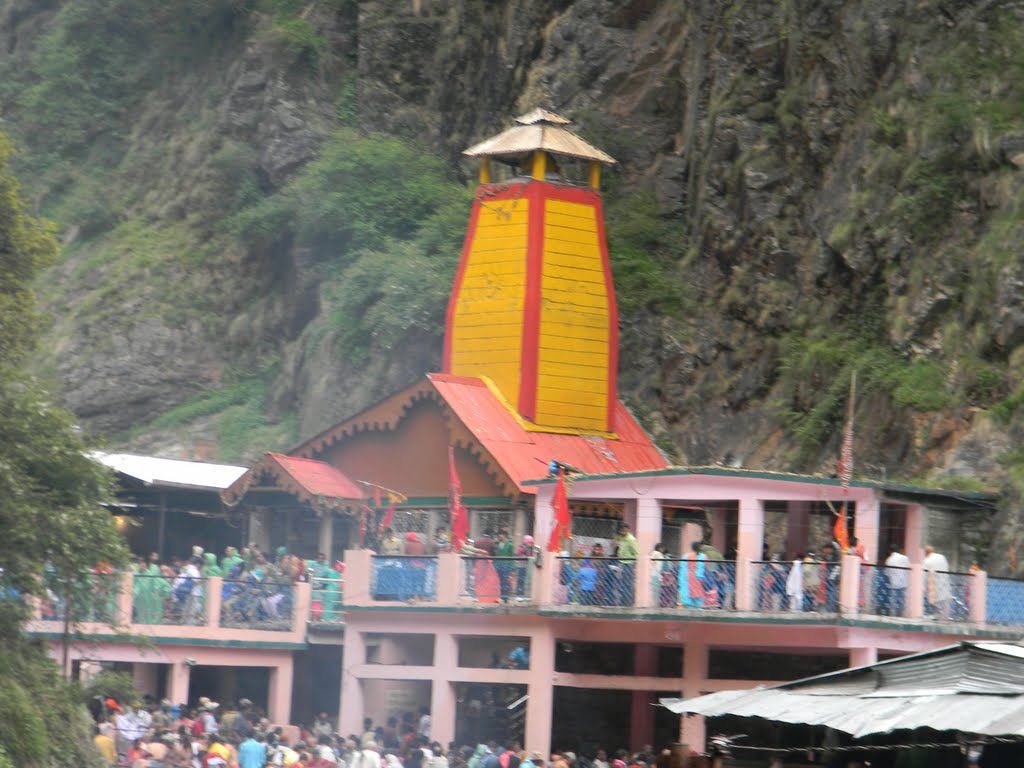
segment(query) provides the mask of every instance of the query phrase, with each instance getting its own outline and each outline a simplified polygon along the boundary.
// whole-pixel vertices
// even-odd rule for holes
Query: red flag
[[[571,515],[569,509],[563,471],[560,467],[552,502],[554,514],[554,523],[548,545],[548,552],[561,552],[571,535]]]
[[[382,506],[381,488],[378,486],[374,486],[373,491],[373,497],[374,507],[378,509]]]
[[[449,509],[452,532],[452,541],[453,551],[459,552],[468,538],[469,532],[469,523],[467,511],[461,500],[461,484],[456,469],[453,445],[449,447]]]
[[[396,508],[396,503],[391,503],[387,508],[378,528],[382,533],[386,528],[390,527],[393,519]]]

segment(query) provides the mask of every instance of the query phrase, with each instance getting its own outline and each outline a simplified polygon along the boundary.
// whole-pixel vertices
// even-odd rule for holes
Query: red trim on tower
[[[452,373],[452,334],[454,330],[455,314],[455,306],[459,300],[459,293],[462,289],[462,279],[466,273],[466,265],[469,260],[469,254],[473,246],[473,238],[476,234],[476,223],[480,216],[480,191],[485,186],[481,183],[473,200],[473,205],[469,213],[469,225],[466,229],[466,239],[462,241],[462,256],[459,260],[459,267],[455,271],[455,279],[452,283],[452,294],[448,301],[448,308],[445,312],[444,323],[444,351],[441,355],[441,370],[445,373]]]
[[[538,379],[541,291],[544,245],[544,217],[546,193],[552,186],[546,183],[533,181],[527,188],[525,197],[529,200],[529,214],[526,273],[521,350],[521,366],[518,409],[522,416],[532,421],[536,419],[536,403]]]
[[[609,320],[609,338],[608,390],[607,413],[607,431],[612,432],[616,431],[615,418],[617,399],[617,382],[619,318],[617,307],[617,302],[607,243],[602,201],[599,194],[593,193],[596,199],[594,203],[602,263],[604,269],[608,298]]]

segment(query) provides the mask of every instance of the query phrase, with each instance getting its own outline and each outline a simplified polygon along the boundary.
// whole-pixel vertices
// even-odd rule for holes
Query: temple
[[[684,740],[699,748],[705,737],[702,717],[679,718],[651,705],[659,698],[745,688],[947,645],[953,638],[1015,638],[1024,624],[1024,588],[970,567],[972,551],[961,535],[962,518],[993,515],[995,496],[878,482],[727,468],[671,466],[617,396],[618,320],[602,211],[600,171],[615,160],[573,133],[566,118],[537,109],[465,153],[479,162],[479,179],[447,314],[441,369],[315,435],[287,453],[266,453],[249,467],[201,471],[203,526],[216,519],[217,544],[246,544],[344,563],[344,575],[281,586],[272,612],[247,610],[230,578],[204,579],[196,612],[148,614],[138,607],[140,575],[115,575],[110,582],[114,622],[153,641],[147,646],[129,643],[98,619],[84,628],[91,642],[73,648],[69,664],[129,664],[141,689],[177,701],[248,696],[280,723],[307,721],[322,710],[338,717],[341,733],[359,733],[363,721],[429,708],[434,740],[469,744],[495,738],[547,754],[552,747],[582,751]],[[189,525],[169,504],[182,483],[168,480],[162,492],[124,474],[118,514],[153,532],[164,549],[188,540],[188,533],[166,531],[167,520]],[[429,546],[447,528],[455,478],[469,516],[469,536],[478,542],[505,532],[517,546],[531,535],[539,547],[511,558]],[[565,472],[573,538],[569,551],[545,551],[554,522],[557,480],[551,468]],[[858,555],[802,559],[810,551],[826,554],[840,514],[859,543]],[[412,534],[428,548],[413,555],[377,554],[384,522],[402,537]],[[58,647],[61,624],[43,606],[31,629]],[[921,562],[926,542],[948,555],[950,572],[928,573]],[[894,570],[880,566],[893,549],[907,553],[909,566]]]

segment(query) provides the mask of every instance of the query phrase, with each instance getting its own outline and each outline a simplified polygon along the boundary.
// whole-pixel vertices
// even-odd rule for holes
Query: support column
[[[189,703],[189,693],[190,675],[191,667],[180,661],[175,661],[167,668],[167,680],[166,682],[167,696],[174,705]]]
[[[134,688],[140,697],[146,694],[156,697],[158,686],[158,681],[157,677],[158,669],[158,665],[151,663],[136,662],[132,664],[132,669]]]
[[[318,544],[318,551],[326,556],[328,564],[334,561],[333,560],[334,513],[326,509],[319,521]]]
[[[528,696],[525,729],[525,751],[529,753],[535,751],[546,756],[551,754],[551,729],[553,714],[553,683],[555,664],[555,638],[550,629],[545,627],[531,636],[529,683],[527,689]]]
[[[431,739],[445,745],[455,739],[456,707],[456,698],[454,684],[450,682],[451,672],[458,666],[457,649],[457,640],[452,634],[438,632],[435,636],[434,663],[434,674],[431,691]]]
[[[686,642],[683,651],[683,681],[682,692],[683,698],[693,698],[701,695],[703,686],[708,676],[708,647],[699,641]],[[706,737],[704,717],[699,715],[681,715],[679,741],[697,753],[704,752]]]
[[[971,622],[983,626],[987,620],[987,575],[985,571],[977,570],[970,578],[968,582],[968,606]]]
[[[878,651],[877,647],[863,647],[859,648],[849,648],[849,663],[850,667],[859,667],[872,665],[878,662]]]
[[[909,573],[909,580],[906,597],[907,603],[905,609],[905,615],[909,618],[922,618],[924,614],[924,603],[925,575],[923,565],[919,562],[911,565]]]
[[[640,751],[645,745],[654,743],[654,718],[655,710],[652,705],[653,693],[649,691],[632,691],[630,730],[630,749],[634,752]],[[634,676],[655,676],[657,663],[657,647],[652,645],[638,644],[635,650],[635,661]]]
[[[656,606],[658,602],[652,588],[652,563],[650,555],[655,545],[661,540],[662,528],[662,510],[660,500],[643,497],[636,500],[636,532],[639,552],[635,570],[636,578],[634,604],[640,607]]]
[[[912,563],[923,563],[923,549],[925,545],[924,536],[924,508],[920,505],[907,505],[905,516],[905,530],[904,553]]]
[[[344,734],[361,733],[364,706],[362,682],[354,675],[353,668],[363,663],[366,657],[364,633],[351,629],[346,629],[342,660],[341,693],[339,707],[338,732]]]
[[[865,550],[866,562],[877,563],[880,557],[885,558],[878,550],[879,539],[880,503],[877,494],[872,493],[869,499],[857,502],[854,524],[854,535]]]
[[[533,535],[535,539],[535,544],[543,550],[547,548],[554,522],[554,514],[552,502],[555,485],[551,483],[537,486],[537,492],[534,507],[534,526]]]
[[[208,577],[203,584],[205,593],[206,626],[212,629],[219,627],[221,611],[223,591],[223,577]]]
[[[290,651],[286,657],[277,667],[271,668],[270,674],[268,696],[268,717],[274,725],[285,725],[290,723],[293,676],[293,657]],[[359,731],[350,731],[354,733]]]
[[[854,555],[842,555],[840,563],[839,593],[838,597],[840,613],[845,616],[852,616],[858,614],[861,559]]]
[[[737,561],[758,561],[762,558],[764,535],[764,511],[762,501],[751,498],[741,498],[739,502],[738,517],[738,534]],[[737,610],[751,610],[757,600],[752,577],[754,569],[744,569],[744,574],[737,573],[735,597]]]
[[[157,552],[162,563],[165,557],[166,539],[166,492],[161,492],[160,497],[160,504],[158,514]]]

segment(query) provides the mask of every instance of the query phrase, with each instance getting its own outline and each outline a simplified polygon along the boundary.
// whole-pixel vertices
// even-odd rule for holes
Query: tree
[[[97,590],[88,570],[103,562],[120,566],[127,558],[126,550],[103,503],[110,496],[109,477],[104,468],[89,457],[87,442],[69,412],[51,402],[39,384],[22,370],[25,356],[34,346],[40,321],[31,284],[56,255],[56,244],[48,226],[28,214],[10,166],[12,151],[10,143],[0,134],[0,533],[0,587],[4,627],[16,633],[27,612],[23,596],[56,597],[64,612],[66,641],[84,614],[112,596]]]

